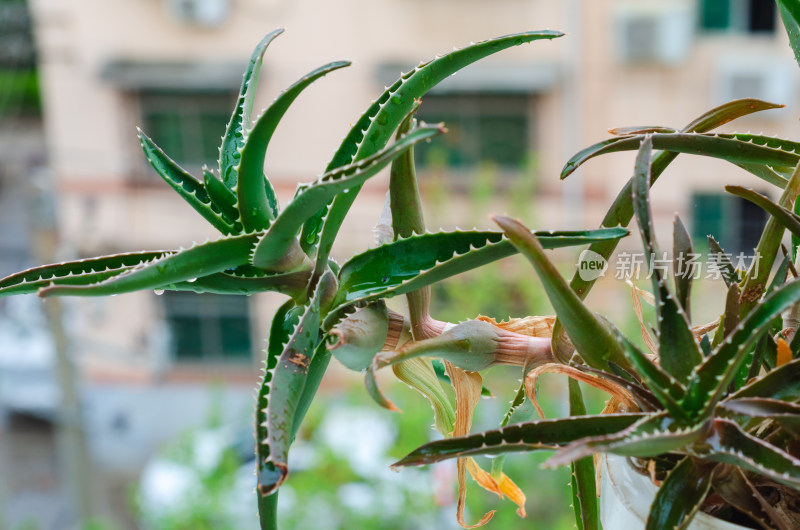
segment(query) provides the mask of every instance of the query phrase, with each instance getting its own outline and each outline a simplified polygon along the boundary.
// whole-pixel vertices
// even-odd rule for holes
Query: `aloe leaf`
[[[257,241],[258,233],[238,236],[231,236],[197,245],[165,256],[137,267],[106,280],[90,285],[58,285],[42,288],[39,293],[41,297],[56,296],[102,296],[126,293],[146,289],[161,289],[165,285],[189,280],[224,271],[247,263],[251,252]]]
[[[265,377],[264,383],[267,387],[268,402],[262,413],[265,417],[266,437],[257,441],[268,452],[264,457],[259,459],[258,486],[261,495],[268,495],[279,487],[285,480],[288,474],[288,452],[295,433],[295,423],[312,359],[321,339],[319,326],[320,318],[320,299],[327,286],[333,279],[332,273],[328,272],[319,281],[311,300],[303,309],[302,315],[293,326],[278,358],[270,378]]]
[[[293,423],[292,434],[293,440],[311,404],[329,364],[331,358],[331,354],[326,348],[324,338],[317,347],[311,360],[309,365],[305,383],[297,405]]]
[[[25,294],[36,293],[39,289],[52,285],[88,285],[104,280],[163,257],[169,255],[171,251],[145,251],[147,252],[125,253],[40,266],[27,269],[0,279],[0,297],[15,294]]]
[[[675,417],[683,419],[687,418],[686,412],[681,406],[680,401],[684,396],[686,391],[685,387],[668,373],[663,370],[627,339],[617,332],[618,339],[625,347],[625,353],[631,364],[661,405]]]
[[[738,166],[766,182],[782,189],[786,186],[788,179],[771,167],[760,164],[737,163]]]
[[[250,295],[263,292],[277,292],[288,295],[298,302],[302,300],[306,294],[306,289],[311,277],[311,271],[299,271],[288,273],[252,275],[245,275],[239,274],[234,270],[204,276],[192,281],[185,281],[167,284],[161,287],[166,290],[187,291],[202,293],[244,295]]]
[[[630,126],[626,127],[619,127],[611,129],[607,132],[616,136],[628,136],[645,134],[656,133],[676,133],[680,130],[671,127],[659,126]]]
[[[653,501],[646,524],[646,530],[660,530],[668,528],[678,530],[686,529],[710,490],[714,472],[709,472],[707,466],[699,466],[692,457],[685,457],[669,472],[659,488]]]
[[[244,128],[249,125],[260,69],[265,51],[270,43],[285,30],[276,29],[265,36],[254,49],[244,74],[242,83],[236,104],[222,141],[219,162],[220,176],[225,186],[231,190],[235,188],[237,181],[237,173],[235,168],[239,165],[240,151],[244,144]]]
[[[621,413],[610,415],[594,415],[542,420],[531,422],[509,425],[502,428],[464,436],[435,441],[421,446],[393,465],[395,467],[429,464],[448,459],[468,456],[485,455],[496,455],[512,452],[524,452],[543,449],[553,449],[584,437],[610,434],[624,430],[647,415],[639,413]]]
[[[784,227],[790,231],[796,236],[800,236],[800,217],[789,209],[781,206],[774,202],[764,195],[757,192],[751,189],[740,186],[726,185],[725,190],[733,195],[740,197],[755,204],[764,210],[773,217]]]
[[[715,264],[719,269],[720,274],[729,289],[733,284],[737,284],[742,281],[738,272],[737,272],[730,259],[730,255],[724,251],[720,245],[712,235],[707,236],[710,254],[712,255]]]
[[[372,104],[351,129],[328,165],[327,171],[366,157],[383,149],[393,132],[413,107],[415,101],[421,98],[433,87],[462,68],[485,57],[510,47],[542,39],[552,39],[562,36],[561,32],[546,30],[515,34],[479,42],[454,51],[422,64],[402,76]],[[328,205],[315,214],[304,226],[301,241],[304,249],[310,256],[319,245],[317,269],[327,261],[328,251],[326,247],[332,243],[350,206],[359,189],[355,188],[350,196],[338,196],[334,205]],[[331,207],[334,211],[328,212]]]
[[[601,369],[607,368],[609,360],[623,367],[629,367],[628,359],[624,355],[625,348],[609,328],[609,324],[590,311],[570,288],[552,263],[546,256],[538,239],[525,227],[520,223],[504,216],[492,217],[504,230],[508,238],[531,263],[544,286],[545,291],[572,342],[586,364]],[[558,359],[566,364],[570,359]]]
[[[739,398],[726,400],[718,405],[718,410],[729,414],[742,415],[752,418],[763,419],[771,419],[776,421],[785,429],[796,436],[800,433],[800,404],[769,398],[749,397],[751,398]]]
[[[691,452],[706,460],[730,464],[760,474],[780,483],[795,489],[800,488],[800,460],[762,440],[745,432],[735,423],[729,420],[718,418],[713,421],[712,432],[707,443],[698,443],[691,448]]]
[[[787,256],[793,259],[798,256],[798,249],[800,246],[800,238],[793,233],[791,237],[791,254]],[[795,201],[793,208],[793,213],[798,216],[800,216],[800,201]]]
[[[733,380],[744,359],[746,354],[772,320],[784,310],[800,299],[800,282],[792,282],[781,287],[767,297],[742,319],[730,335],[698,366],[688,389],[684,404],[687,410],[696,412],[699,417],[707,417]]]
[[[596,493],[596,483],[594,462],[592,457],[587,457],[576,461],[571,464],[571,485],[573,500],[573,508],[579,530],[597,530],[599,526],[599,518],[598,503]],[[568,379],[569,402],[570,408],[570,416],[582,416],[587,414],[579,383],[572,379]]]
[[[633,457],[652,457],[657,455],[682,449],[705,436],[705,430],[702,424],[692,424],[684,425],[678,422],[666,412],[645,417],[627,428],[618,432],[579,439],[562,448],[545,463],[549,467],[563,465],[595,453],[604,452]]]
[[[240,231],[243,229],[241,223],[233,223],[239,219],[239,214],[236,208],[236,197],[231,190],[226,187],[208,168],[204,167],[203,172],[205,189],[211,201],[221,212],[226,217],[228,222],[235,226],[235,230]]]
[[[339,290],[334,307],[355,302],[399,295],[517,253],[517,249],[501,232],[489,231],[456,231],[416,235],[368,250],[353,257],[343,265],[339,275]],[[544,248],[557,248],[582,244],[604,238],[619,238],[629,234],[626,229],[615,228],[572,232],[535,232]],[[404,256],[399,261],[396,256]]]
[[[740,316],[743,316],[752,310],[765,291],[769,276],[773,267],[774,261],[780,248],[782,238],[785,230],[782,224],[774,217],[770,217],[766,223],[754,253],[755,258],[752,263],[741,287],[741,293]],[[800,164],[795,168],[778,202],[779,206],[788,207],[793,204],[800,190]]]
[[[650,167],[652,152],[651,138],[648,134],[642,142],[637,156],[633,181],[633,204],[645,252],[648,257],[649,271],[652,279],[659,330],[659,360],[661,368],[685,385],[694,367],[699,364],[703,356],[693,334],[686,314],[666,283],[665,272],[657,266],[656,260],[659,253],[656,244],[650,209],[649,197]]]
[[[256,412],[256,473],[259,477],[264,473],[270,475],[281,475],[274,467],[265,466],[272,448],[265,442],[268,440],[270,427],[267,414],[272,386],[272,382],[279,359],[286,348],[299,321],[303,311],[303,306],[298,306],[291,300],[284,303],[275,314],[271,324],[262,377],[257,397]],[[259,491],[259,497],[263,496],[265,492]]]
[[[144,132],[139,129],[139,137],[142,148],[148,161],[165,182],[171,186],[185,201],[218,230],[226,236],[234,232],[233,225],[228,223],[223,217],[219,209],[211,201],[203,185],[181,167],[161,150]]]
[[[316,80],[333,71],[350,65],[350,62],[338,61],[323,66],[314,70],[296,82],[277,97],[264,113],[260,115],[251,129],[245,131],[244,143],[240,150],[240,158],[236,168],[237,182],[233,190],[237,198],[237,206],[244,229],[249,231],[266,229],[270,223],[278,214],[278,204],[271,184],[264,174],[264,164],[268,145],[279,122],[291,104],[303,90]]]
[[[796,359],[770,371],[764,375],[754,380],[728,396],[727,400],[750,398],[768,398],[782,400],[795,400],[800,393],[800,359]]]
[[[651,133],[654,148],[667,151],[719,158],[735,164],[755,164],[794,167],[800,158],[795,150],[800,150],[800,144],[784,140],[764,136],[685,133]],[[609,153],[638,149],[642,137],[637,135],[605,142],[599,149],[585,149],[568,161],[562,172],[561,179],[565,178],[588,159]]]
[[[580,370],[597,376],[601,378],[612,382],[627,390],[632,396],[640,408],[645,412],[652,412],[658,410],[663,407],[653,393],[639,384],[623,376],[583,365],[577,365],[574,367]]]
[[[687,259],[693,255],[693,248],[691,238],[685,226],[678,215],[676,215],[673,222],[673,273],[675,284],[675,291],[676,297],[689,322],[691,322],[690,311],[690,297],[692,282],[696,265],[686,263]]]
[[[777,0],[777,4],[786,30],[789,38],[790,43],[795,55],[796,60],[800,65],[800,6],[795,1],[789,0]]]
[[[726,337],[732,333],[739,321],[739,290],[737,284],[733,284],[729,287],[726,298],[725,311],[720,324],[723,330],[722,338]]]
[[[402,138],[391,146],[376,154],[367,158],[325,174],[299,192],[292,201],[274,221],[256,247],[253,258],[253,264],[257,267],[268,270],[285,255],[287,250],[294,241],[304,222],[338,193],[353,194],[355,188],[377,173],[412,145],[442,132],[439,127],[420,127]]]

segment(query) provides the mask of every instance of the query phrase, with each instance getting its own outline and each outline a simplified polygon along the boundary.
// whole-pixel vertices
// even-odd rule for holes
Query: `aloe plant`
[[[513,46],[562,36],[556,31],[527,32],[474,43],[415,67],[380,94],[353,126],[322,173],[300,186],[288,204],[281,206],[264,171],[269,143],[289,105],[314,81],[350,63],[337,60],[312,71],[282,92],[262,114],[253,116],[253,102],[264,52],[282,30],[275,30],[258,43],[246,69],[236,105],[222,139],[218,169],[203,168],[200,179],[180,167],[143,132],[139,133],[143,151],[156,172],[198,213],[221,233],[220,237],[184,248],[119,254],[37,267],[0,279],[0,297],[33,292],[43,296],[104,296],[143,290],[249,295],[270,290],[288,297],[272,318],[255,414],[257,496],[261,528],[276,528],[278,489],[290,476],[288,452],[332,357],[351,370],[363,373],[367,392],[381,407],[397,409],[377,385],[376,372],[387,368],[431,403],[435,427],[445,439],[423,445],[395,465],[422,465],[456,457],[459,487],[456,519],[465,528],[466,474],[487,490],[510,498],[524,517],[525,495],[503,471],[503,455],[509,452],[555,450],[550,465],[571,464],[573,504],[579,529],[599,529],[593,453],[616,453],[641,462],[660,484],[647,525],[648,529],[685,528],[713,492],[723,504],[764,528],[785,528],[787,515],[762,497],[765,487],[794,503],[800,483],[799,336],[781,320],[782,313],[800,308],[800,283],[787,280],[795,255],[784,257],[770,280],[786,229],[800,239],[800,218],[795,201],[800,187],[800,142],[759,135],[710,132],[731,120],[780,105],[750,99],[734,101],[703,114],[684,127],[629,127],[612,130],[614,137],[581,150],[564,165],[562,179],[597,156],[616,151],[638,151],[633,176],[614,201],[598,229],[574,231],[533,231],[509,217],[494,216],[501,230],[426,230],[413,160],[413,146],[446,132],[445,126],[420,123],[415,118],[422,97],[439,82],[469,64]],[[760,264],[740,272],[729,262],[720,262],[728,294],[719,323],[693,328],[690,309],[692,277],[652,268],[652,295],[657,315],[656,333],[644,351],[583,301],[594,283],[577,275],[568,284],[544,250],[583,245],[608,260],[635,215],[645,254],[652,258],[659,252],[651,218],[650,188],[679,153],[707,156],[733,163],[781,190],[778,202],[740,185],[725,188],[765,210],[770,217],[757,248]],[[430,313],[430,285],[518,253],[530,261],[558,317],[528,317],[501,323],[481,316],[456,324],[438,321]],[[382,227],[379,245],[338,264],[330,256],[341,225],[362,185],[389,166],[389,224]],[[497,429],[469,435],[473,410],[480,395],[490,395],[481,375],[499,364],[515,366],[524,379]],[[569,375],[569,418],[537,419],[536,381],[545,372]],[[613,396],[604,414],[588,415],[578,381],[597,387]],[[792,44],[797,49],[797,10],[788,2],[779,2]],[[673,246],[675,256],[692,253],[692,241],[677,218]],[[403,294],[408,302],[408,316],[390,311],[385,300]],[[496,455],[489,473],[472,458],[477,455]],[[494,512],[488,512],[477,524],[487,524]],[[712,237],[712,250],[725,253]],[[455,402],[444,388],[452,385]]]
[[[517,249],[501,231],[426,231],[412,219],[419,206],[410,148],[445,131],[442,125],[417,124],[413,119],[421,97],[439,82],[466,65],[511,46],[562,36],[556,31],[527,32],[475,43],[420,65],[407,73],[380,95],[355,124],[322,174],[299,187],[291,201],[281,209],[264,168],[269,142],[287,109],[306,87],[327,74],[350,65],[345,61],[332,62],[308,73],[284,91],[259,116],[253,116],[253,101],[263,56],[269,44],[282,30],[270,32],[256,47],[250,59],[233,113],[222,138],[218,169],[203,168],[202,179],[190,174],[160,149],[143,131],[138,132],[142,148],[153,169],[198,213],[222,234],[218,238],[176,249],[117,254],[32,268],[0,280],[0,296],[37,292],[41,296],[106,296],[142,290],[172,290],[243,295],[272,291],[289,296],[272,320],[262,382],[259,386],[256,417],[256,463],[261,527],[275,528],[277,491],[288,475],[287,453],[333,354],[347,366],[357,370],[369,367],[391,333],[389,315],[381,300],[406,293],[413,300],[432,283],[516,253]],[[341,224],[362,184],[393,162],[392,197],[398,238],[361,253],[339,266],[329,256]],[[552,248],[618,239],[628,233],[624,228],[536,233],[545,247]],[[348,337],[347,328],[366,322],[369,340],[356,345]]]
[[[784,190],[778,203],[744,187],[730,186],[725,189],[762,207],[770,216],[757,249],[761,260],[740,278],[734,270],[725,277],[731,287],[721,322],[700,339],[695,334],[688,315],[691,276],[677,275],[671,283],[662,270],[651,265],[653,297],[657,315],[655,357],[642,351],[607,320],[593,313],[581,300],[591,284],[567,284],[549,261],[538,238],[520,223],[504,216],[494,217],[509,239],[533,265],[567,335],[559,340],[575,355],[529,371],[526,377],[527,398],[536,403],[536,378],[543,372],[562,373],[610,392],[618,408],[598,416],[586,415],[581,406],[571,407],[574,417],[523,422],[495,430],[423,445],[398,462],[396,466],[421,465],[449,458],[546,449],[557,450],[547,465],[593,463],[586,458],[603,451],[645,462],[660,485],[647,522],[647,529],[685,528],[713,491],[725,504],[763,528],[785,528],[794,515],[763,500],[762,492],[771,487],[785,499],[796,499],[800,488],[800,459],[795,447],[798,389],[794,374],[800,364],[796,357],[800,343],[789,344],[784,335],[795,330],[782,329],[780,314],[800,303],[800,283],[785,280],[790,258],[785,258],[769,285],[767,279],[777,258],[784,229],[800,235],[800,217],[791,210],[800,188],[800,169],[785,167],[795,155],[793,143],[777,139],[767,147],[755,145],[751,136],[661,132],[667,128],[625,129],[624,136],[587,148],[567,163],[565,174],[595,155],[639,145],[634,174],[629,183],[630,195],[618,198],[607,217],[622,221],[628,207],[635,214],[646,257],[660,256],[651,221],[649,188],[673,152],[687,152],[722,158],[744,166],[757,176],[779,175],[766,179]],[[576,506],[579,528],[597,528],[596,503],[582,497]],[[678,219],[675,234],[675,254],[691,252],[691,243]],[[593,474],[573,474],[574,491],[586,491],[585,482],[594,480]],[[571,399],[579,398],[579,390],[571,386]],[[667,151],[654,155],[655,145]]]

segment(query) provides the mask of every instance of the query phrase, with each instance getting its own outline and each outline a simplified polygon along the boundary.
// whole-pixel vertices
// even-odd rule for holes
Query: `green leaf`
[[[317,347],[309,366],[305,384],[298,402],[293,423],[292,436],[294,438],[320,385],[331,358],[331,353],[327,350],[324,338]]]
[[[659,361],[661,368],[683,384],[686,383],[694,367],[700,363],[703,356],[692,332],[688,318],[667,284],[663,270],[657,266],[656,259],[660,256],[656,243],[650,210],[649,195],[650,167],[652,152],[652,145],[648,134],[642,142],[636,161],[633,183],[633,204],[652,280],[659,331],[658,335],[659,345]]]
[[[181,167],[161,150],[143,131],[139,130],[139,137],[142,148],[148,161],[165,182],[171,186],[185,201],[218,230],[223,234],[228,235],[234,232],[233,225],[228,223],[223,217],[220,211],[211,201],[203,185]]]
[[[779,222],[782,226],[789,230],[796,236],[800,237],[800,217],[789,209],[781,206],[774,202],[764,195],[757,192],[751,189],[740,186],[726,185],[725,190],[733,195],[740,197],[760,207]]]
[[[391,467],[397,467],[429,464],[452,458],[481,455],[496,455],[512,452],[524,452],[543,449],[554,449],[560,446],[585,437],[611,434],[627,428],[635,422],[647,416],[640,413],[621,413],[610,415],[594,415],[542,420],[510,425],[495,430],[431,442],[419,447]]]
[[[571,289],[552,263],[546,256],[538,239],[525,227],[520,223],[505,216],[492,217],[504,230],[508,238],[532,264],[544,287],[546,293],[557,315],[561,320],[570,339],[586,364],[601,369],[607,368],[609,360],[625,368],[630,366],[625,354],[625,348],[610,328],[610,324],[588,309]],[[565,363],[570,361],[567,358],[558,360]]]
[[[576,461],[571,464],[571,485],[573,500],[573,509],[575,513],[576,521],[579,530],[599,530],[599,519],[594,462],[592,457],[587,457]],[[570,412],[570,416],[582,416],[587,414],[579,383],[571,378],[568,381]]]
[[[697,369],[689,386],[684,403],[685,409],[695,412],[698,417],[707,417],[731,383],[747,353],[754,344],[766,327],[770,325],[773,318],[800,299],[800,282],[791,282],[774,291],[741,320],[733,331],[703,362]]]
[[[344,264],[339,274],[339,290],[334,307],[339,307],[353,303],[400,295],[517,253],[517,249],[501,232],[489,231],[456,231],[416,235],[371,249],[355,256]],[[567,232],[535,232],[543,246],[550,249],[584,244],[605,238],[621,238],[628,234],[627,229],[614,228],[585,231]]]
[[[189,280],[224,271],[247,263],[251,252],[257,241],[258,233],[239,236],[231,236],[197,245],[165,256],[106,280],[89,285],[56,285],[40,289],[40,296],[102,296],[119,294],[148,289],[161,289],[165,285]]]
[[[688,264],[686,260],[693,255],[693,248],[691,238],[680,217],[676,213],[673,223],[673,274],[675,282],[675,289],[676,297],[689,322],[691,322],[690,311],[690,295],[693,277],[695,273],[696,264]]]
[[[510,47],[537,40],[561,37],[561,32],[546,30],[510,35],[475,43],[421,64],[408,73],[404,74],[373,103],[350,130],[327,167],[328,171],[371,155],[383,149],[394,131],[420,98],[440,82],[464,67],[485,57]],[[301,239],[304,250],[310,254],[319,246],[317,269],[327,261],[328,251],[326,247],[332,244],[344,217],[360,187],[356,187],[349,196],[338,196],[335,203],[320,209],[304,226]],[[320,232],[324,233],[320,242]]]
[[[786,30],[789,38],[790,43],[795,55],[796,60],[800,65],[800,5],[794,0],[777,0],[777,4]]]
[[[693,424],[685,425],[677,421],[666,412],[653,415],[649,415],[625,429],[615,433],[598,435],[579,439],[562,448],[546,462],[546,466],[553,467],[571,462],[599,452],[607,452],[624,456],[644,458],[683,449],[706,435],[703,424]]]
[[[170,251],[148,251],[144,252],[118,254],[93,258],[34,267],[8,276],[0,280],[0,297],[15,294],[25,294],[36,293],[39,289],[53,285],[88,285],[102,281],[170,254]]]
[[[785,229],[775,217],[770,217],[767,221],[753,255],[759,258],[753,260],[741,288],[742,293],[741,297],[740,312],[741,317],[750,312],[764,293],[773,264],[779,250]],[[794,170],[778,202],[782,207],[790,207],[794,202],[800,189],[800,163]]]
[[[680,133],[651,133],[654,148],[667,151],[719,158],[735,164],[758,164],[772,166],[795,167],[800,157],[800,144],[786,140],[764,136],[733,134],[707,134],[678,132]],[[589,159],[608,153],[638,149],[642,136],[623,137],[605,141],[585,149],[572,157],[563,168],[561,178],[565,178]]]
[[[684,457],[668,474],[660,486],[653,501],[646,525],[646,530],[662,530],[666,528],[680,530],[686,529],[710,490],[713,474],[708,468],[698,465],[692,457]]]
[[[237,102],[225,132],[220,149],[219,167],[221,179],[225,186],[231,190],[235,188],[238,177],[237,172],[240,156],[240,150],[244,144],[244,128],[249,125],[251,117],[254,99],[256,92],[259,74],[264,54],[269,44],[285,30],[276,29],[265,36],[254,49],[244,74]]]
[[[632,365],[647,387],[666,410],[676,418],[683,419],[687,418],[686,412],[679,402],[684,396],[686,391],[684,386],[654,362],[649,356],[644,354],[632,343],[617,331],[618,339],[625,347],[625,353]]]
[[[728,400],[759,397],[783,400],[795,400],[800,393],[800,359],[795,359],[779,367],[769,371],[764,375],[752,381],[738,390],[727,398]]]
[[[294,423],[301,401],[311,361],[321,339],[319,324],[320,320],[319,304],[321,296],[329,282],[333,281],[332,273],[326,273],[319,281],[312,298],[302,310],[302,315],[292,327],[269,379],[265,375],[264,384],[268,387],[265,391],[269,401],[261,413],[265,419],[266,437],[258,441],[260,446],[264,446],[268,451],[264,458],[259,458],[258,488],[261,495],[268,495],[277,489],[285,480],[288,474],[288,452],[296,431]]]
[[[713,258],[716,265],[719,268],[720,274],[729,289],[733,284],[737,284],[741,282],[740,276],[733,265],[730,259],[730,255],[724,251],[720,245],[712,235],[707,236],[710,254],[709,259]]]
[[[644,412],[653,412],[661,409],[662,405],[651,391],[640,385],[638,381],[632,378],[623,376],[617,373],[612,373],[583,365],[574,365],[578,370],[595,375],[616,384],[625,389],[630,393],[640,408]]]
[[[218,208],[229,223],[234,226],[236,231],[241,232],[242,228],[241,223],[234,223],[239,219],[239,214],[236,208],[236,197],[231,190],[226,187],[208,168],[204,167],[203,172],[205,189],[212,203]]]
[[[350,62],[338,61],[322,66],[309,73],[279,95],[264,113],[260,115],[251,129],[244,132],[244,143],[241,148],[239,162],[235,170],[238,180],[234,189],[237,199],[237,206],[244,229],[249,231],[266,229],[270,223],[278,214],[278,204],[271,184],[264,174],[264,164],[269,143],[279,122],[291,104],[303,90],[316,80],[333,71],[350,65]]]
[[[421,127],[407,135],[393,145],[374,155],[350,165],[344,166],[323,175],[315,181],[299,190],[296,196],[274,221],[259,242],[253,257],[253,265],[268,271],[284,258],[287,250],[295,239],[304,221],[336,195],[341,193],[352,194],[355,188],[377,173],[412,145],[442,132],[439,127]]]
[[[256,476],[268,475],[269,479],[265,482],[272,483],[280,479],[280,470],[267,464],[272,447],[267,443],[270,429],[267,412],[270,401],[272,382],[279,359],[286,348],[299,321],[304,308],[296,305],[291,300],[284,303],[275,314],[271,324],[262,377],[257,397],[256,410]],[[266,492],[259,491],[259,497],[263,497]]]
[[[205,276],[198,278],[194,281],[185,281],[167,284],[161,287],[166,290],[187,291],[202,293],[245,295],[250,295],[263,292],[277,292],[288,295],[296,301],[301,301],[306,295],[306,289],[311,278],[311,271],[298,271],[289,273],[250,275],[236,272],[243,267],[237,267],[237,269]]]
[[[714,419],[712,431],[706,444],[697,443],[691,449],[691,453],[709,461],[727,463],[759,474],[795,489],[800,488],[800,460],[762,440],[745,432],[735,423],[726,419]]]

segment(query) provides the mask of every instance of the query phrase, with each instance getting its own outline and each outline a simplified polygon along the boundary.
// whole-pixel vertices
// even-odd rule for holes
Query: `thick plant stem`
[[[278,490],[267,496],[262,496],[257,490],[256,494],[258,499],[258,507],[260,526],[261,530],[278,530],[277,515]]]

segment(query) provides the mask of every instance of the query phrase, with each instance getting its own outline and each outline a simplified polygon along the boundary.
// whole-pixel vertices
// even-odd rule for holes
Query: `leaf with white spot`
[[[258,240],[258,234],[245,234],[247,235],[225,237],[171,253],[126,271],[109,279],[88,285],[55,285],[42,288],[39,292],[41,297],[56,296],[102,296],[119,294],[148,289],[163,289],[163,285],[186,281],[221,272],[247,263],[253,248]]]
[[[170,254],[170,251],[145,251],[147,252],[128,253],[105,256],[41,266],[28,269],[8,276],[0,280],[0,297],[15,294],[26,294],[35,293],[41,288],[53,285],[87,285],[97,283],[135,268],[143,266],[148,262],[159,259]]]
[[[502,428],[469,435],[430,442],[419,447],[392,466],[395,467],[423,465],[458,457],[484,455],[498,455],[511,452],[525,452],[537,450],[552,450],[576,440],[587,437],[612,434],[626,429],[636,422],[650,416],[639,413],[618,413],[620,414],[580,416],[554,419],[547,419],[509,425]]]
[[[197,180],[181,167],[161,150],[146,134],[140,130],[139,135],[141,145],[147,158],[151,165],[162,178],[169,185],[196,211],[223,234],[227,235],[235,232],[232,224],[226,221],[221,212],[209,197],[203,184]]]
[[[345,61],[337,61],[318,68],[303,77],[279,95],[264,113],[260,115],[251,129],[245,132],[245,139],[240,151],[239,163],[235,169],[237,180],[234,190],[237,200],[237,206],[243,226],[248,231],[266,229],[270,223],[278,214],[278,204],[271,184],[264,174],[264,166],[267,148],[277,126],[291,104],[302,91],[318,79],[333,71],[351,65]]]
[[[251,56],[244,74],[242,83],[235,107],[223,137],[220,149],[219,167],[221,180],[227,188],[231,190],[235,188],[238,176],[237,171],[240,155],[240,150],[244,144],[244,130],[249,125],[261,66],[264,54],[269,44],[285,30],[276,29],[265,36],[254,49]]]

